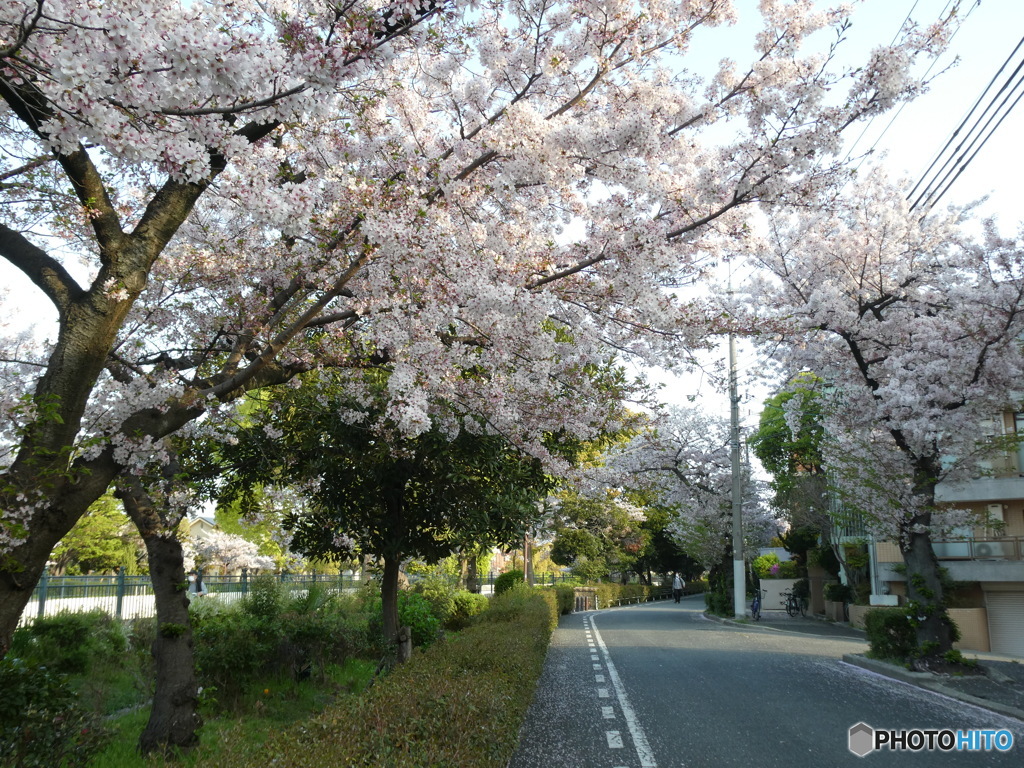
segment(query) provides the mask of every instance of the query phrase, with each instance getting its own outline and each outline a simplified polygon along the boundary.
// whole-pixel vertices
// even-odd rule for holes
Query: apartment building
[[[1023,443],[1019,448],[982,465],[983,475],[971,480],[954,484],[943,483],[938,486],[936,496],[938,502],[972,510],[988,518],[990,525],[961,530],[934,544],[936,555],[953,580],[963,585],[956,593],[951,614],[964,636],[958,646],[966,650],[989,651],[1024,657],[1024,447]],[[874,549],[875,573],[875,591],[893,595],[906,595],[906,579],[894,566],[903,562],[898,548],[892,542],[877,542]],[[1024,413],[1007,413],[984,427],[988,433],[1024,434]]]

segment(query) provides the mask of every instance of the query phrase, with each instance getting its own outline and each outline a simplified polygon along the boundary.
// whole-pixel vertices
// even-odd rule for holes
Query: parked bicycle
[[[762,599],[764,595],[762,590],[755,588],[753,600],[751,604],[751,616],[754,621],[759,621],[761,614]]]
[[[787,591],[782,593],[784,600],[783,604],[787,613],[790,617],[794,617],[798,615],[804,616],[806,612],[806,606],[803,598],[798,597],[791,591]]]

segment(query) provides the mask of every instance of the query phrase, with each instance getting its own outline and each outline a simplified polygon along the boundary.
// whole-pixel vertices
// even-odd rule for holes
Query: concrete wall
[[[791,591],[797,579],[761,579],[760,586],[765,593],[762,600],[762,610],[785,610],[785,601],[782,596],[782,592],[787,591]]]
[[[987,612],[984,607],[976,608],[954,608],[948,609],[948,613],[959,629],[961,634],[961,639],[953,647],[963,650],[981,651],[985,652],[990,651],[990,642],[988,629]]]

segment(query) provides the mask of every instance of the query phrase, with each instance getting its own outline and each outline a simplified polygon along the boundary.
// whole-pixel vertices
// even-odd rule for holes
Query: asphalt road
[[[840,661],[842,654],[864,652],[864,640],[833,635],[826,626],[814,633],[765,630],[719,624],[703,617],[703,597],[697,596],[676,604],[670,601],[564,617],[552,640],[545,667],[510,768],[757,768],[817,766],[1024,766],[1024,723],[879,676]],[[861,758],[849,751],[849,729],[860,721],[878,729],[991,730],[1009,732],[1014,744],[1008,751],[874,751]]]

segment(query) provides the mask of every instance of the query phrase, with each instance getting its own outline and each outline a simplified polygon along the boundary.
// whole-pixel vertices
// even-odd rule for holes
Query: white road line
[[[621,735],[619,731],[607,731],[606,736],[609,748],[614,749],[624,748],[624,744]]]
[[[642,768],[658,768],[653,753],[645,734],[627,697],[626,693],[612,661],[608,650],[596,626],[596,622],[591,617],[591,624],[598,644],[604,655],[609,677],[614,688]]]
[[[598,688],[597,690],[599,698],[609,698],[609,690],[606,688]]]
[[[614,708],[611,706],[601,706],[603,719],[615,719]]]
[[[600,683],[604,683],[605,681],[605,676],[601,674],[597,674],[596,676],[595,674],[595,682]]]

